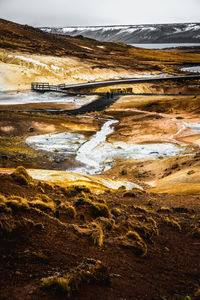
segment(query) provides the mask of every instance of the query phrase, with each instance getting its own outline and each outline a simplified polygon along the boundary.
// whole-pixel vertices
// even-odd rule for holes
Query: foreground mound
[[[1,267],[0,274],[1,288],[0,286],[1,299],[63,299],[67,297],[71,299],[133,299],[133,294],[135,299],[172,299],[175,294],[175,299],[183,299],[188,295],[198,298],[198,287],[199,273],[197,267],[200,258],[199,249],[200,225],[199,221],[200,205],[197,196],[188,197],[163,195],[161,200],[156,194],[148,194],[142,191],[111,190],[107,189],[100,193],[85,186],[69,184],[65,187],[51,183],[38,181],[32,178],[23,167],[19,167],[11,174],[0,174],[0,234],[1,238],[0,253]]]

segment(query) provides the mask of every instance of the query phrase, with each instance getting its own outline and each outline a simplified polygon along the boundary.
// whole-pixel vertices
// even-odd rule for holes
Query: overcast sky
[[[0,18],[6,19],[23,24],[27,24],[35,26],[62,26],[87,25],[136,24],[165,23],[169,23],[196,22],[200,22],[200,0],[0,0]]]

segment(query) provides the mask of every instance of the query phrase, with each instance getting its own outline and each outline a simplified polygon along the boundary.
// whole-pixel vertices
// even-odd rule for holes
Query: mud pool
[[[107,120],[99,131],[88,140],[82,135],[74,133],[68,133],[48,134],[30,137],[25,141],[32,147],[39,150],[45,150],[50,152],[54,152],[65,155],[69,154],[74,154],[74,162],[81,166],[68,169],[65,171],[69,171],[87,175],[98,174],[111,168],[115,163],[115,159],[150,159],[162,157],[175,156],[179,154],[183,149],[172,143],[166,143],[130,144],[122,142],[115,142],[111,143],[106,141],[107,136],[114,131],[114,125],[119,121],[115,120]]]

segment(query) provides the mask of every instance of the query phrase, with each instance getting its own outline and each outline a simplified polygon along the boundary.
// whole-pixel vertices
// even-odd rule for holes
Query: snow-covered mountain
[[[141,43],[200,43],[200,23],[183,23],[179,24],[169,24],[135,25],[109,26],[97,26],[63,27],[65,28],[57,27],[40,27],[43,31],[51,33],[74,36],[82,35],[82,36],[94,39],[101,41],[111,41],[120,42],[128,44]]]

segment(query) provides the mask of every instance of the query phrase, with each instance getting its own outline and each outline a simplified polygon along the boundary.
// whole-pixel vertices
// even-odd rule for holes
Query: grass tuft
[[[170,208],[166,207],[162,207],[156,211],[159,213],[170,213],[171,212]]]
[[[163,219],[163,223],[164,223],[169,226],[173,228],[174,228],[180,232],[181,232],[182,229],[181,228],[180,224],[176,221],[167,217]]]
[[[29,209],[29,204],[27,200],[28,199],[22,198],[23,197],[12,195],[14,196],[11,196],[7,199],[6,204],[8,208],[9,206],[12,210],[25,209]]]
[[[0,203],[5,203],[7,199],[6,198],[4,195],[0,194]]]
[[[194,226],[192,232],[194,237],[199,238],[200,238],[200,228],[198,226]]]
[[[91,193],[90,189],[84,186],[72,186],[74,185],[67,187],[63,192],[65,196],[69,198],[74,197],[78,195],[82,192],[89,193]]]
[[[133,206],[133,209],[137,212],[147,214],[148,212],[148,210],[146,208],[138,206]]]
[[[42,201],[46,203],[52,202],[52,199],[46,195],[44,194],[40,195],[39,197],[41,200]]]
[[[142,240],[142,239],[138,233],[139,232],[133,231],[128,231],[126,235],[127,237],[133,240],[140,240],[138,241]]]
[[[92,232],[90,236],[90,239],[93,241],[94,245],[100,246],[100,248],[103,244],[103,231],[100,225],[96,223],[91,224],[94,226],[94,230],[93,228]]]
[[[31,182],[31,178],[28,174],[26,170],[23,166],[18,166],[15,170],[11,175],[14,180],[18,183],[22,185],[27,185]]]
[[[36,208],[40,210],[48,213],[49,212],[54,212],[55,210],[55,204],[53,202],[49,202],[47,203],[40,200],[34,200],[30,202],[30,206],[34,208]]]
[[[7,237],[7,234],[12,232],[16,227],[16,224],[12,216],[10,215],[12,214],[5,213],[1,213],[0,216],[0,235],[2,234],[6,234]]]
[[[115,209],[112,209],[111,213],[116,217],[120,217],[118,216],[122,215],[122,210],[118,208],[114,208]]]
[[[103,285],[108,285],[110,284],[110,280],[109,275],[107,269],[102,263],[102,262],[97,260],[91,259],[87,259],[75,269],[66,274],[58,275],[45,278],[42,279],[42,287],[46,288],[47,289],[53,290],[61,294],[68,296],[77,291],[83,282],[92,283]]]
[[[89,207],[91,210],[92,214],[95,218],[98,217],[103,217],[107,218],[111,217],[111,215],[110,211],[108,207],[105,203],[102,203],[94,202],[88,199],[84,196],[82,196],[76,201],[75,205],[76,207],[85,206]]]
[[[137,256],[145,257],[147,253],[147,246],[143,239],[141,237],[136,231],[128,231],[126,235],[127,238],[133,241],[132,242],[132,243],[128,245],[132,247],[134,252]]]
[[[70,278],[64,277],[53,276],[46,278],[42,279],[42,286],[48,289],[52,289],[62,294],[70,295],[71,290],[70,283]]]
[[[72,206],[67,206],[66,204],[62,203],[57,209],[56,211],[59,218],[61,217],[63,219],[66,217],[75,218],[77,214],[76,209]]]

